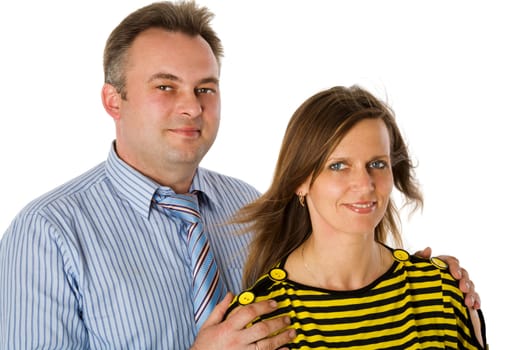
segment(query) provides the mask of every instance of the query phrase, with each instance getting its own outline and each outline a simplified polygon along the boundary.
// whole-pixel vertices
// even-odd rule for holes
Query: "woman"
[[[288,348],[415,349],[444,348],[483,349],[485,345],[485,329],[481,311],[470,311],[464,304],[464,297],[443,261],[435,258],[429,260],[410,255],[403,250],[397,210],[391,196],[394,186],[416,210],[424,202],[414,177],[414,169],[404,141],[390,108],[359,86],[335,87],[316,94],[303,103],[293,115],[285,134],[273,181],[268,191],[258,200],[241,211],[238,220],[247,224],[255,235],[245,269],[244,284],[251,287],[236,298],[230,309],[256,301],[272,299],[278,302],[278,308],[269,318],[284,315],[290,316],[292,328],[296,329],[297,336]]]

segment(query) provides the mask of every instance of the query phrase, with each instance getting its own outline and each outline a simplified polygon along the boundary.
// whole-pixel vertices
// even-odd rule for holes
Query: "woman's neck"
[[[290,255],[285,267],[290,275],[290,279],[300,283],[331,290],[354,290],[362,288],[370,284],[386,272],[392,264],[392,255],[383,245],[372,240],[364,240],[340,242],[318,239],[313,234],[308,239]]]

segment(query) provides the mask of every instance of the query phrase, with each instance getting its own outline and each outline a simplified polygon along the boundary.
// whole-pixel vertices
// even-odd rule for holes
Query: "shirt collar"
[[[194,190],[198,191],[205,196],[200,199],[208,200],[213,203],[213,205],[220,207],[219,197],[217,192],[217,188],[214,184],[210,183],[211,178],[209,174],[209,170],[205,169],[206,168],[199,167],[196,172],[193,179],[192,183],[190,187],[190,192]]]
[[[126,199],[134,209],[138,211],[143,217],[148,218],[151,208],[152,198],[158,188],[162,186],[155,181],[136,170],[121,159],[117,154],[115,148],[115,143],[113,141],[106,164],[106,170],[109,178],[120,197]],[[198,168],[195,174],[190,188],[190,192],[194,190],[199,191],[201,195],[200,199],[206,202],[207,200],[211,201],[214,205],[220,206],[217,190],[206,179],[208,171],[202,168]]]
[[[109,178],[120,197],[126,199],[132,207],[140,213],[143,217],[148,218],[150,211],[152,199],[155,192],[159,186],[155,181],[144,175],[139,172],[123,161],[117,154],[115,148],[115,143],[113,141],[106,164],[106,170]]]

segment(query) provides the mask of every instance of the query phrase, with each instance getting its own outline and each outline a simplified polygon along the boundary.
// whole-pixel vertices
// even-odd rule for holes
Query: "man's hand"
[[[224,316],[233,298],[233,294],[229,293],[214,309],[200,330],[193,345],[190,350],[206,350],[223,349],[234,350],[238,349],[261,350],[271,350],[278,349],[292,340],[296,335],[295,330],[285,329],[290,323],[289,317],[284,317],[258,322],[250,327],[246,328],[246,325],[253,321],[257,317],[268,313],[276,309],[277,305],[275,301],[263,301],[236,308],[228,317],[227,319],[223,321]],[[270,337],[270,334],[278,333]]]
[[[437,256],[447,263],[450,271],[453,277],[459,280],[459,286],[461,290],[465,293],[465,305],[473,309],[479,309],[481,304],[480,298],[478,294],[475,290],[474,284],[469,278],[469,274],[465,269],[460,266],[458,259],[452,256],[444,255]],[[428,247],[423,250],[417,252],[414,254],[423,258],[430,258],[432,252],[430,247]]]

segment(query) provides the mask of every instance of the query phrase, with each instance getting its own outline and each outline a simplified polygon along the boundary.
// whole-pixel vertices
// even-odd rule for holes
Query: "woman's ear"
[[[105,109],[108,114],[115,120],[120,119],[120,107],[122,99],[120,94],[114,86],[108,83],[105,83],[102,89],[102,102]]]
[[[309,176],[295,191],[296,195],[301,196],[305,196],[308,194],[310,186],[311,186],[311,176]]]

